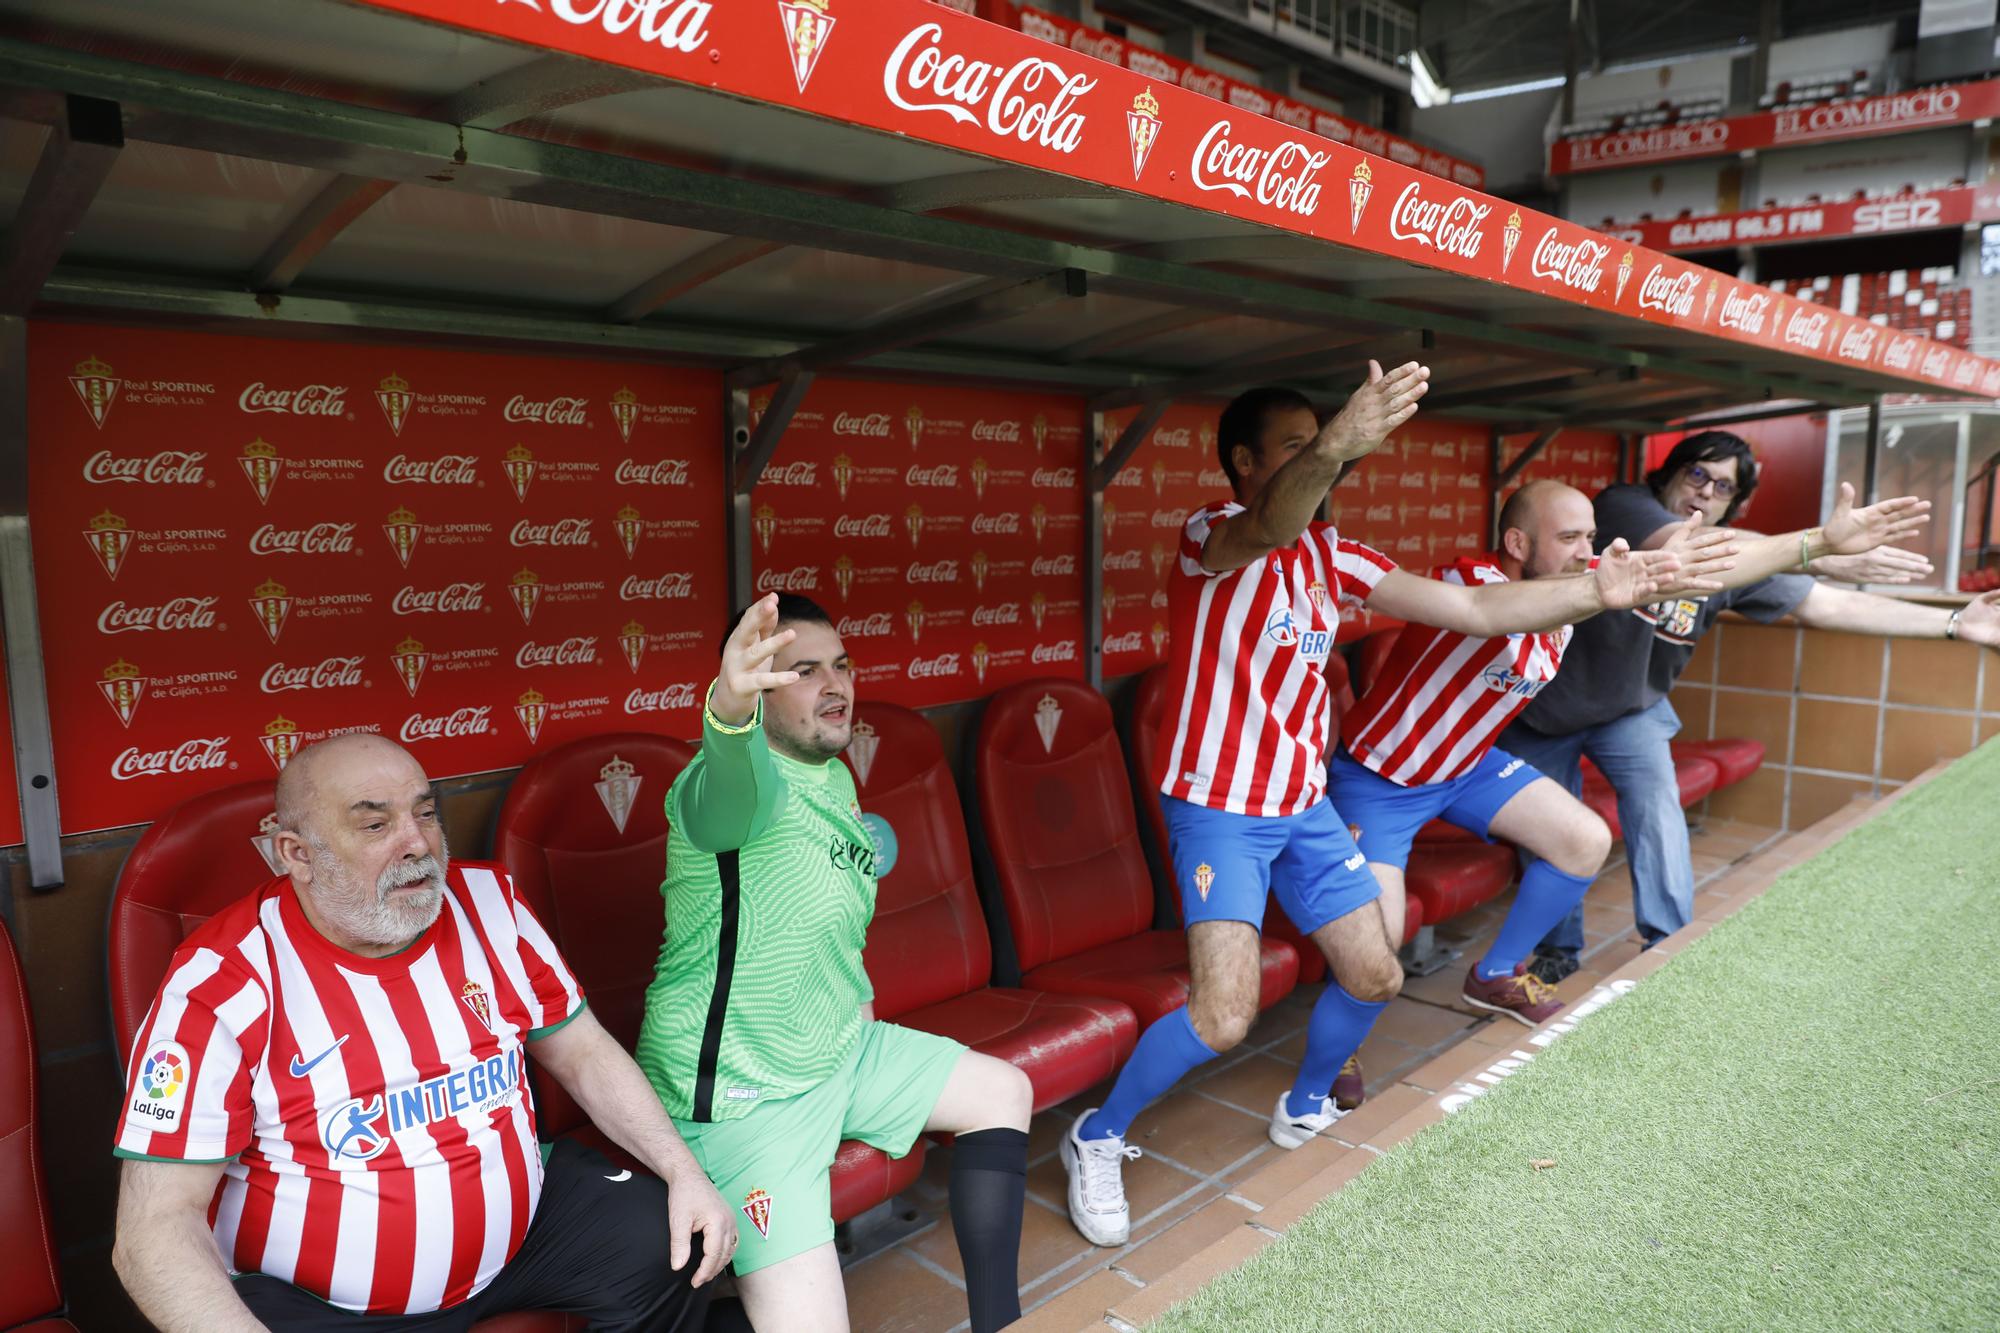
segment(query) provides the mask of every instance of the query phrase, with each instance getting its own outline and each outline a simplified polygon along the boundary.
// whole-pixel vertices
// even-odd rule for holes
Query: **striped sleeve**
[[[1339,584],[1339,596],[1343,602],[1365,603],[1382,579],[1397,568],[1394,562],[1380,552],[1360,542],[1336,538],[1333,565]],[[1329,528],[1328,537],[1333,535]]]
[[[1190,577],[1216,577],[1218,573],[1203,567],[1202,554],[1210,534],[1222,520],[1244,512],[1244,507],[1232,501],[1212,503],[1192,512],[1185,521],[1180,543],[1179,562],[1180,571]]]
[[[178,953],[129,1054],[125,1095],[113,1151],[119,1156],[190,1162],[219,1162],[237,1156],[251,1144],[253,1118],[252,1083],[268,1038],[268,995],[255,974],[240,961],[203,946]]]
[[[567,1023],[583,1009],[585,1002],[581,987],[533,912],[512,890],[510,877],[507,882],[508,897],[512,903],[520,964],[531,993],[523,996],[540,1012],[531,1023],[530,1038],[544,1036]]]

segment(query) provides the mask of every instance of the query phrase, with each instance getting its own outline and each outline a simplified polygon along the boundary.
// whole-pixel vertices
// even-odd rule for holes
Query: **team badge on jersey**
[[[492,1015],[490,998],[484,987],[474,980],[467,980],[463,985],[460,992],[460,998],[470,1012],[490,1031],[492,1027]]]
[[[1671,641],[1685,643],[1693,639],[1702,601],[1694,599],[1681,599],[1661,602],[1634,609],[1634,614],[1655,627],[1656,636]]]
[[[752,1189],[740,1209],[762,1238],[768,1239],[772,1206],[772,1197],[763,1189]]]
[[[1214,871],[1210,865],[1204,862],[1197,867],[1193,876],[1194,882],[1201,900],[1206,901],[1213,884],[1215,877]]]

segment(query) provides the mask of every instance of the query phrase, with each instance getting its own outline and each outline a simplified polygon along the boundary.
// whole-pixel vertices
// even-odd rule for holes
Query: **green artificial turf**
[[[1988,744],[1803,866],[1461,1112],[1395,1149],[1246,1265],[1200,1291],[1152,1327],[1169,1331],[1449,1329],[2000,1329],[2000,742]]]

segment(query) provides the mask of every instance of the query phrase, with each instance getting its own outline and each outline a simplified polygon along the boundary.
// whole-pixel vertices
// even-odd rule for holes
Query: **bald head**
[[[342,804],[341,793],[367,784],[370,777],[414,777],[423,784],[423,769],[405,749],[385,737],[367,732],[330,738],[302,748],[287,764],[279,777],[276,794],[276,809],[281,827],[302,834],[323,814],[338,817],[339,809],[322,809],[324,803]]]
[[[1531,578],[1578,572],[1587,569],[1595,536],[1594,509],[1588,497],[1571,486],[1552,480],[1535,480],[1518,488],[1503,505],[1499,521],[1502,563],[1511,578]]]

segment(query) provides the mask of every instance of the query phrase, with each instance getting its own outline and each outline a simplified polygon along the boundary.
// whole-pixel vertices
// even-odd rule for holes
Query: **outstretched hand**
[[[1810,570],[1813,574],[1856,584],[1908,584],[1926,579],[1934,573],[1934,567],[1929,559],[1920,553],[1891,546],[1881,546],[1859,555],[1827,555],[1813,561]]]
[[[1672,554],[1679,560],[1679,569],[1655,568],[1650,571],[1662,579],[1648,600],[1658,601],[1690,594],[1707,594],[1723,588],[1719,576],[1735,567],[1736,536],[1732,531],[1704,525],[1701,514],[1694,514],[1682,523],[1671,538],[1653,551],[1638,553],[1642,555]]]
[[[1385,374],[1378,362],[1370,359],[1368,378],[1354,393],[1338,414],[1321,430],[1316,445],[1323,454],[1343,462],[1361,458],[1377,450],[1392,432],[1411,419],[1428,388],[1429,368],[1412,360]]]
[[[1831,515],[1822,530],[1831,555],[1856,555],[1912,537],[1929,523],[1931,502],[1912,496],[1897,497],[1861,508],[1854,507],[1855,492],[1852,484],[1843,482]]]
[[[2000,589],[1977,596],[1961,609],[1957,637],[1963,640],[1980,644],[1989,648],[2000,648]]]
[[[1633,551],[1625,540],[1621,538],[1613,541],[1599,557],[1592,575],[1601,604],[1607,610],[1623,610],[1660,600],[1669,585],[1684,586],[1676,580],[1682,569],[1682,557],[1668,550]],[[1721,585],[1708,580],[1696,580],[1691,590],[1714,591]]]
[[[718,720],[733,726],[742,724],[754,714],[759,696],[764,690],[790,685],[800,678],[797,672],[766,670],[778,651],[794,639],[794,630],[778,631],[777,594],[771,593],[749,606],[725,644],[720,670],[711,696],[710,709]]]

